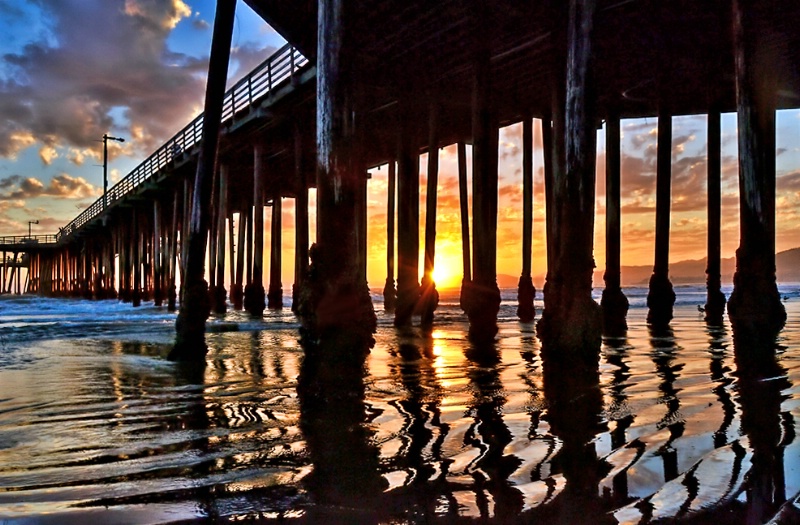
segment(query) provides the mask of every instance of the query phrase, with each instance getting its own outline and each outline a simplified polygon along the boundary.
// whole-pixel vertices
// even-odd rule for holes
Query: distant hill
[[[706,258],[696,260],[686,260],[670,264],[670,278],[673,284],[704,284],[706,280],[705,272],[706,268]],[[779,282],[800,282],[800,247],[776,253],[777,278]],[[648,284],[652,271],[652,265],[643,265],[639,266],[623,266],[621,270],[622,274],[622,285],[627,286],[640,286]],[[721,260],[721,271],[723,285],[732,283],[735,266],[735,257]],[[518,287],[519,275],[497,274],[498,287],[502,289],[513,289]],[[594,271],[593,281],[594,287],[602,287],[604,269]],[[533,280],[537,290],[541,291],[545,280],[545,275],[534,275]]]
[[[669,272],[671,281],[675,284],[701,284],[706,282],[705,272],[707,263],[707,258],[696,260],[686,260],[670,264]],[[777,277],[779,282],[800,282],[800,247],[780,252],[776,256]],[[621,270],[623,285],[643,285],[648,283],[652,272],[652,265],[644,265],[640,266],[623,266]],[[732,283],[735,267],[735,257],[721,260],[721,271],[723,284]],[[603,269],[594,272],[594,284],[599,287],[603,282]]]

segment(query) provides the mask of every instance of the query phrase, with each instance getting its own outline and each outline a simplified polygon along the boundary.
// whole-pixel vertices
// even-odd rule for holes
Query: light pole
[[[29,239],[32,239],[31,226],[33,224],[39,224],[39,221],[37,220],[33,220],[35,221],[28,221],[29,231]]]
[[[111,140],[120,142],[124,142],[123,138],[114,137],[104,134],[102,139],[103,143],[103,181],[104,185],[103,202],[103,209],[107,208],[107,189],[108,185],[107,170],[107,158],[108,154],[107,149],[107,144],[108,140]]]

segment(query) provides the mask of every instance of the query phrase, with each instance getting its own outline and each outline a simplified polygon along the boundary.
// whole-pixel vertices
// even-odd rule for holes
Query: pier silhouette
[[[653,326],[669,324],[675,299],[669,271],[672,118],[689,114],[708,114],[708,317],[718,323],[726,306],[720,290],[720,114],[738,113],[741,237],[729,314],[739,329],[779,331],[786,317],[775,283],[775,110],[800,107],[799,5],[788,0],[683,2],[587,0],[490,3],[485,0],[451,0],[431,5],[424,2],[313,0],[290,2],[248,0],[248,4],[290,42],[224,93],[234,6],[218,3],[204,111],[53,237],[38,243],[2,239],[4,280],[21,263],[28,269],[28,284],[13,291],[95,298],[118,297],[136,306],[146,298],[180,311],[175,360],[203,360],[205,321],[211,311],[224,312],[229,302],[259,317],[268,308],[281,308],[281,215],[283,199],[294,199],[296,212],[293,305],[311,338],[335,338],[344,333],[370,340],[376,321],[366,282],[366,191],[369,168],[389,163],[392,176],[387,207],[398,212],[397,228],[391,219],[385,293],[397,326],[409,325],[416,314],[428,326],[435,318],[436,183],[439,147],[459,143],[459,171],[466,176],[465,143],[472,146],[472,217],[464,216],[464,284],[461,301],[476,340],[494,338],[500,297],[497,281],[498,137],[500,127],[522,121],[525,136],[523,158],[523,250],[519,314],[526,322],[534,318],[531,275],[532,122],[539,119],[543,129],[548,271],[538,335],[549,345],[597,357],[602,333],[624,332],[627,301],[620,287],[620,119],[658,116],[656,242],[648,305]],[[597,128],[604,123],[606,132],[606,288],[601,306],[591,298]],[[419,156],[429,154],[423,272],[420,277]],[[308,189],[317,188],[316,246],[309,246]],[[264,207],[272,209],[269,273],[264,271]]]

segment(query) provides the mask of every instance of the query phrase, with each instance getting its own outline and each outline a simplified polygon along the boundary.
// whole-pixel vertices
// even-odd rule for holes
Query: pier
[[[658,118],[656,241],[648,300],[650,324],[661,328],[670,322],[675,296],[669,275],[672,118],[681,115],[708,115],[708,318],[719,321],[725,309],[720,283],[720,114],[738,113],[741,236],[734,287],[727,309],[735,328],[778,332],[786,319],[775,278],[775,110],[800,107],[800,5],[789,0],[680,2],[589,0],[515,2],[475,0],[424,2],[316,0],[285,2],[248,0],[248,4],[290,42],[225,93],[213,84],[225,81],[234,8],[218,5],[205,111],[55,235],[37,242],[2,238],[3,291],[120,299],[136,306],[149,299],[172,310],[180,308],[179,340],[186,343],[175,359],[202,360],[204,323],[210,312],[224,313],[227,301],[259,318],[267,308],[281,308],[282,290],[292,285],[293,307],[315,339],[346,333],[368,340],[376,324],[366,280],[366,194],[369,168],[389,164],[389,256],[384,294],[397,326],[435,323],[436,178],[439,148],[458,143],[464,236],[464,281],[461,300],[475,339],[494,338],[500,297],[497,281],[498,142],[499,128],[522,121],[526,148],[530,148],[533,119],[541,121],[545,151],[548,271],[538,329],[546,347],[596,358],[602,334],[624,331],[627,301],[620,287],[620,119],[647,117]],[[601,305],[592,300],[597,129],[606,125],[606,287]],[[531,274],[532,154],[523,153],[523,250],[519,314],[522,321],[534,320]],[[281,283],[280,219],[283,199],[293,199],[296,211],[294,283]],[[428,154],[425,238],[420,240],[419,157]],[[308,191],[316,188],[316,245],[309,246]],[[270,246],[264,246],[264,208],[272,212]],[[472,203],[467,203],[466,162],[472,162]],[[27,268],[28,284],[20,284],[20,264]],[[425,247],[423,275],[419,271],[420,243]],[[265,248],[270,250],[268,270],[262,267]],[[464,211],[472,207],[471,225]]]

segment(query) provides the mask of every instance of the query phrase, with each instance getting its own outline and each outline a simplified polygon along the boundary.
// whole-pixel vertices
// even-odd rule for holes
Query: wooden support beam
[[[605,176],[606,188],[606,267],[604,275],[605,287],[602,295],[601,304],[603,311],[603,325],[605,333],[611,335],[623,334],[627,328],[626,315],[629,307],[629,303],[621,288],[621,186],[621,138],[620,119],[617,113],[611,113],[606,120],[606,172]]]
[[[785,326],[786,312],[777,289],[775,259],[775,194],[776,176],[775,115],[778,73],[771,58],[770,46],[765,41],[770,28],[763,27],[757,13],[759,8],[757,0],[736,0],[732,2],[735,50],[735,73],[737,93],[740,213],[740,244],[736,254],[736,272],[734,276],[734,289],[727,306],[734,331],[770,338]]]
[[[209,222],[208,243],[208,262],[209,266],[208,271],[208,285],[210,306],[212,311],[214,310],[214,298],[216,285],[217,271],[217,253],[218,241],[219,194],[220,168],[217,164],[214,174],[212,185],[211,201]]]
[[[130,290],[128,284],[128,248],[129,222],[123,219],[118,226],[117,241],[117,250],[119,254],[119,263],[118,261],[119,271],[118,298],[125,303],[130,301]],[[56,279],[60,281],[60,259],[58,262]]]
[[[244,297],[244,287],[243,283],[245,264],[246,235],[248,227],[248,219],[250,208],[249,203],[239,212],[239,222],[237,232],[237,245],[236,268],[234,284],[231,288],[231,300],[235,310],[242,310],[244,305],[243,301]]]
[[[658,124],[656,210],[655,241],[655,259],[653,273],[650,280],[647,301],[649,310],[647,319],[648,323],[665,326],[672,319],[675,294],[668,275],[669,263],[671,188],[672,128],[672,118],[671,113],[662,107],[659,111]]]
[[[296,191],[295,206],[295,257],[294,280],[292,291],[292,311],[296,312],[299,301],[299,294],[303,287],[308,274],[309,254],[309,229],[308,196],[308,182],[306,176],[306,168],[303,162],[303,155],[302,132],[299,125],[295,124],[294,129],[294,150]]]
[[[384,302],[384,310],[388,312],[393,312],[396,305],[396,293],[394,274],[395,276],[395,218],[396,188],[396,162],[392,159],[388,164],[387,217],[387,276],[383,290]]]
[[[436,99],[432,98],[429,105],[429,128],[426,203],[424,270],[420,294],[420,310],[422,326],[431,326],[433,322],[433,315],[439,301],[439,296],[433,276],[435,265],[435,251],[439,161],[438,135],[439,131],[438,115],[439,111]]]
[[[254,223],[255,219],[254,202],[248,202],[247,211],[248,216],[246,223],[246,246],[247,250],[246,263],[246,277],[245,284],[248,285],[252,284],[253,280],[254,244]]]
[[[212,310],[218,314],[224,314],[227,309],[227,305],[226,300],[227,292],[224,286],[225,266],[226,221],[227,213],[229,179],[228,166],[224,164],[220,164],[218,174],[219,182],[218,180],[217,224],[216,231],[218,236],[210,242],[216,245],[216,273],[214,286],[211,290],[212,298]]]
[[[467,169],[466,146],[464,142],[457,142],[457,157],[459,190],[460,216],[462,239],[462,264],[463,268],[462,287],[460,293],[460,307],[466,312],[467,304],[472,277],[471,260],[470,226],[469,219],[469,197],[468,192]]]
[[[161,307],[163,303],[163,256],[161,248],[162,238],[162,205],[159,199],[153,201],[153,219],[152,252],[153,258],[152,262],[153,280],[153,294],[154,306]]]
[[[536,291],[532,281],[532,246],[533,224],[533,121],[531,116],[527,115],[522,122],[523,131],[522,138],[523,153],[522,158],[523,211],[522,240],[522,267],[520,279],[518,285],[518,305],[517,314],[521,322],[530,322],[534,320],[535,316],[534,300]]]
[[[596,93],[592,75],[593,53],[593,24],[596,4],[595,0],[570,0],[567,33],[566,107],[564,115],[565,173],[555,172],[555,197],[559,207],[557,230],[558,247],[554,268],[549,269],[544,296],[545,308],[537,330],[543,343],[543,352],[554,359],[575,360],[575,366],[596,367],[601,343],[602,322],[600,307],[592,298],[594,205],[595,199],[596,121],[594,110]],[[559,143],[557,132],[553,143]]]
[[[707,239],[707,297],[704,310],[706,320],[713,324],[718,325],[722,324],[726,301],[725,295],[721,292],[721,112],[716,104],[709,112],[708,116],[707,177],[707,226],[708,230]]]
[[[172,218],[169,242],[168,263],[168,274],[167,289],[168,311],[175,311],[177,306],[177,295],[176,285],[177,263],[178,235],[178,225],[181,224],[180,210],[182,209],[180,198],[181,191],[177,187],[174,192],[173,201]]]
[[[270,273],[269,288],[267,298],[267,306],[271,309],[282,309],[282,298],[283,293],[281,280],[282,262],[282,201],[279,189],[276,188],[273,200],[271,221],[270,252]]]
[[[356,230],[358,250],[358,272],[357,276],[358,282],[362,281],[368,285],[367,278],[367,273],[368,245],[367,241],[368,229],[368,201],[367,197],[368,189],[368,182],[370,175],[364,167],[361,171],[362,175],[358,187],[358,191],[356,205],[357,230]]]
[[[184,296],[176,326],[176,343],[169,355],[171,360],[194,361],[203,362],[207,351],[205,343],[205,322],[210,312],[208,296],[208,285],[204,278],[207,233],[209,229],[209,207],[215,165],[231,45],[236,2],[220,2],[216,3],[216,9],[205,101],[203,125],[203,136],[194,183],[195,188],[188,239],[188,250],[185,263]]]
[[[491,65],[490,48],[487,42],[478,42],[476,46],[473,83],[472,116],[473,147],[472,152],[473,176],[472,180],[473,218],[472,280],[462,301],[470,322],[470,335],[473,339],[488,340],[493,339],[497,331],[497,316],[500,304],[500,293],[497,285],[496,268],[498,204],[498,153],[499,131],[492,102]]]
[[[419,284],[419,157],[415,149],[412,137],[412,122],[413,114],[406,101],[402,101],[398,158],[397,235],[398,266],[397,271],[397,297],[394,322],[396,326],[404,326],[410,324],[412,316],[416,308],[420,293]]]
[[[266,175],[266,161],[263,144],[256,144],[254,151],[254,198],[253,225],[254,233],[252,266],[252,281],[245,286],[244,303],[245,308],[253,317],[262,317],[265,307],[265,292],[263,284],[263,260],[264,226],[263,216],[264,212],[264,183]]]
[[[360,268],[357,207],[365,170],[362,147],[364,131],[361,119],[358,75],[361,71],[354,27],[355,13],[353,4],[344,0],[319,0],[318,5],[317,91],[317,248],[312,252],[308,283],[309,292],[296,310],[307,328],[322,340],[344,337],[359,346],[372,340],[377,323],[368,287]]]
[[[141,278],[142,274],[142,244],[140,219],[138,211],[135,207],[133,210],[132,233],[131,237],[132,251],[132,289],[131,296],[132,306],[137,307],[141,306],[142,294]]]
[[[232,202],[227,211],[228,215],[227,219],[228,229],[227,233],[228,243],[227,241],[228,249],[228,262],[230,291],[232,292],[236,282],[235,265],[236,260],[235,255],[236,246],[235,243],[235,225],[234,214],[231,208],[235,208]]]

